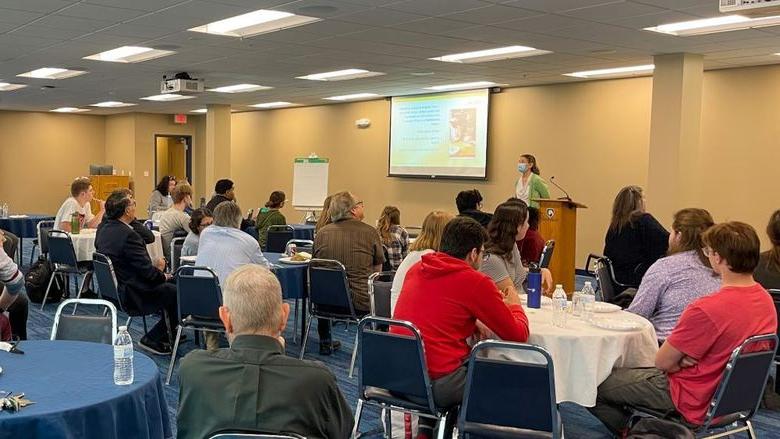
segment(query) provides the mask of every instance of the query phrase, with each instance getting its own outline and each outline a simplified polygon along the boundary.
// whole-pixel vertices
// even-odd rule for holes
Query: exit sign
[[[187,124],[187,115],[185,114],[174,114],[174,123],[177,124]]]

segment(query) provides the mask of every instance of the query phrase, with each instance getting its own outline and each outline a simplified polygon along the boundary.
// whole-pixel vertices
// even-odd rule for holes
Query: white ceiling
[[[654,54],[679,52],[704,53],[706,69],[780,63],[780,26],[685,38],[646,32],[643,27],[718,15],[716,0],[260,0],[0,0],[0,81],[29,84],[28,88],[0,93],[0,110],[47,110],[62,106],[83,106],[107,100],[134,102],[139,106],[119,109],[93,109],[92,115],[132,111],[184,112],[210,104],[232,104],[238,111],[258,102],[287,101],[310,105],[327,103],[326,96],[364,92],[394,95],[421,93],[423,87],[441,84],[486,80],[513,86],[578,81],[560,74],[581,70],[650,63]],[[317,23],[245,39],[194,33],[186,29],[262,8],[282,10],[325,19]],[[142,97],[158,93],[162,75],[181,71],[206,80],[207,88],[248,82],[275,87],[270,90],[236,94],[203,93],[197,99],[168,103],[138,101]],[[466,65],[430,61],[430,57],[509,45],[526,45],[555,52],[550,55]],[[136,64],[122,64],[85,60],[81,57],[125,45],[140,45],[178,51],[175,55]],[[300,81],[296,76],[347,68],[360,68],[387,73],[377,77],[336,82]],[[17,74],[49,65],[89,70],[86,75],[58,81],[17,78]],[[414,73],[434,73],[422,77]]]

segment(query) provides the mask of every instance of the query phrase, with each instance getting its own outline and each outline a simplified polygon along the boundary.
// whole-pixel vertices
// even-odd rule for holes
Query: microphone
[[[559,185],[554,181],[555,177],[556,176],[551,176],[549,180],[555,187],[562,191],[565,195],[565,197],[560,197],[557,199],[562,200],[573,201],[565,189]]]

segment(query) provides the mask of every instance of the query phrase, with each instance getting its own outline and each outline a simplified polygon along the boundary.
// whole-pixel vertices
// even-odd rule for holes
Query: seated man
[[[705,419],[707,409],[733,350],[751,336],[776,333],[777,319],[772,298],[751,276],[758,263],[760,243],[757,234],[751,226],[737,221],[715,225],[703,234],[704,251],[714,271],[720,275],[722,282],[720,290],[696,300],[687,307],[677,324],[656,355],[655,368],[617,369],[599,386],[596,406],[588,409],[615,434],[625,430],[630,414],[629,407],[640,407],[665,412],[678,413],[691,424],[700,425]]]
[[[358,315],[366,315],[370,310],[370,302],[368,292],[368,278],[372,273],[380,271],[385,258],[378,232],[375,228],[362,222],[364,218],[364,207],[362,201],[357,201],[352,193],[344,191],[331,196],[329,211],[332,223],[325,226],[315,235],[313,254],[315,258],[337,260],[345,266],[354,309]],[[318,325],[321,355],[329,355],[340,346],[340,342],[333,342],[331,336],[331,321],[320,318]],[[349,310],[332,310],[336,312],[349,313]]]
[[[165,253],[169,259],[173,256],[170,253],[170,246],[176,232],[181,232],[183,236],[190,231],[189,225],[190,217],[184,210],[192,205],[192,187],[187,183],[176,185],[171,195],[173,203],[172,206],[160,214],[157,220],[159,229],[161,235],[164,255]]]
[[[270,433],[295,433],[310,438],[349,438],[353,423],[353,417],[350,408],[338,387],[334,375],[322,363],[295,359],[284,354],[284,340],[281,336],[288,320],[289,305],[282,301],[281,287],[275,276],[265,268],[255,265],[245,265],[234,272],[225,280],[223,288],[223,304],[219,312],[230,342],[230,348],[213,351],[192,351],[182,360],[179,372],[180,393],[177,423],[179,439],[199,439],[209,437],[217,431],[229,429],[259,431]]]
[[[466,216],[474,219],[485,228],[486,228],[492,218],[492,214],[483,212],[481,210],[483,198],[478,190],[472,189],[473,190],[461,191],[456,198],[456,205],[460,216]]]
[[[79,215],[80,226],[83,228],[96,228],[101,221],[105,210],[104,202],[100,199],[100,210],[98,214],[94,215],[91,210],[90,203],[94,195],[94,190],[88,177],[79,177],[72,182],[71,187],[71,197],[67,198],[58,211],[55,220],[53,228],[56,230],[62,230],[67,232],[71,232],[71,220],[74,213]]]
[[[163,272],[166,263],[163,258],[152,263],[145,244],[141,237],[130,225],[135,218],[136,204],[129,189],[117,189],[111,194],[106,202],[106,219],[97,230],[95,241],[96,251],[110,258],[114,268],[123,305],[130,310],[145,312],[149,313],[162,310],[166,312],[168,319],[167,324],[163,318],[140,340],[139,347],[155,354],[164,355],[171,353],[170,336],[167,325],[171,328],[175,328],[177,317],[177,297],[176,286],[172,283],[167,282],[171,277]]]
[[[525,342],[529,335],[529,325],[516,291],[512,288],[500,292],[490,277],[478,271],[483,258],[486,233],[479,223],[469,217],[456,217],[445,226],[441,240],[440,251],[423,255],[421,261],[410,268],[406,275],[394,313],[393,319],[409,321],[419,329],[424,343],[426,359],[435,403],[438,407],[449,408],[460,404],[463,396],[470,348],[466,340],[477,331],[477,320],[503,340],[519,342]],[[420,435],[428,438],[434,421],[420,417]],[[391,332],[406,333],[406,329],[394,327]]]
[[[234,183],[229,179],[221,179],[216,182],[214,190],[215,194],[208,203],[204,206],[212,212],[213,212],[219,204],[229,201],[235,201]]]

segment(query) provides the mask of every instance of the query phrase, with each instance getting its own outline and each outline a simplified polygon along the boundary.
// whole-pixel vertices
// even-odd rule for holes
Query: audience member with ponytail
[[[400,210],[394,206],[386,206],[383,210],[377,224],[377,228],[383,246],[387,249],[388,261],[392,270],[397,270],[402,261],[407,255],[409,251],[409,237],[408,233],[400,224]]]
[[[754,279],[766,289],[780,289],[780,210],[776,210],[772,215],[767,226],[766,231],[771,243],[772,247],[769,251],[762,253],[757,267],[754,272]]]
[[[286,197],[285,193],[281,191],[273,191],[270,195],[268,200],[258,214],[256,218],[256,227],[258,234],[258,241],[261,247],[265,249],[268,229],[273,225],[286,225],[286,218],[279,210],[285,205]]]

